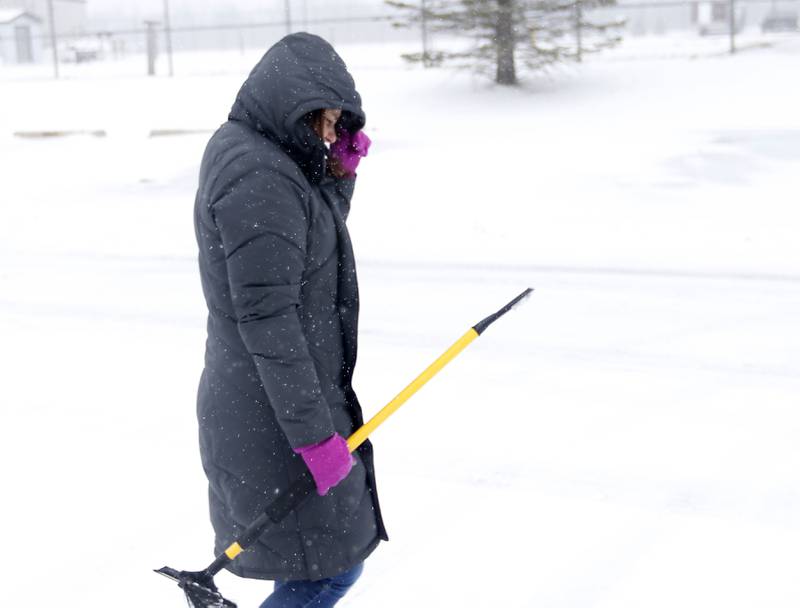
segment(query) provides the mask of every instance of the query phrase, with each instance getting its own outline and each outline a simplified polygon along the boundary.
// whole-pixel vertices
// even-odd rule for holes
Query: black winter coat
[[[270,48],[242,86],[227,122],[210,138],[202,162],[194,214],[201,278],[209,313],[205,365],[199,386],[197,411],[202,462],[209,481],[210,516],[216,535],[215,553],[225,550],[278,492],[304,471],[305,464],[291,449],[319,442],[336,432],[346,437],[363,423],[360,406],[351,385],[357,346],[358,289],[353,252],[345,223],[355,180],[330,178],[325,171],[326,148],[304,117],[320,108],[342,108],[344,125],[354,131],[365,125],[361,101],[345,65],[328,43],[310,34],[293,34]],[[356,453],[357,463],[347,478],[323,497],[315,495],[280,524],[267,530],[255,545],[232,561],[228,569],[243,577],[269,579],[317,579],[334,576],[362,561],[386,537],[377,500],[371,447],[367,441]]]

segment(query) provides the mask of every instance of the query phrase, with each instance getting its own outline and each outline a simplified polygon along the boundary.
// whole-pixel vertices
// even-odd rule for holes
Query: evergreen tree
[[[613,6],[617,0],[421,0],[417,4],[398,0],[385,0],[387,4],[404,12],[403,19],[394,23],[398,27],[423,27],[423,52],[404,55],[410,61],[421,62],[426,66],[446,63],[471,68],[483,73],[493,73],[496,83],[506,85],[518,84],[517,69],[518,64],[532,70],[538,70],[555,63],[570,60],[581,61],[584,54],[612,47],[622,40],[617,31],[625,23],[621,21],[602,21],[589,19],[586,11],[593,8]],[[447,33],[448,42],[461,38],[472,43],[463,47],[432,51],[427,44],[427,32]]]

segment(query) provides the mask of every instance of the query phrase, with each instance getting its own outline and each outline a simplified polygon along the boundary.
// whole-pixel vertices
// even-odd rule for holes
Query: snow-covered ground
[[[500,321],[376,433],[380,492],[391,539],[369,559],[365,575],[340,606],[689,607],[796,607],[800,601],[800,287],[800,79],[800,41],[784,36],[774,46],[731,56],[716,53],[657,56],[642,38],[584,64],[529,80],[521,90],[497,89],[470,75],[404,68],[390,48],[342,47],[363,95],[374,148],[362,168],[350,223],[362,280],[362,332],[356,386],[368,416],[374,413],[465,330],[530,285],[537,289],[527,304]],[[199,570],[213,559],[203,476],[197,452],[194,401],[204,342],[204,306],[196,273],[191,213],[197,168],[208,133],[150,138],[155,129],[213,130],[222,120],[254,56],[237,57],[209,76],[207,56],[181,57],[187,75],[170,80],[117,75],[100,64],[56,83],[14,71],[0,73],[0,156],[3,160],[0,235],[0,436],[3,599],[8,605],[179,606],[179,589],[150,571],[163,565]],[[216,582],[244,608],[259,605],[268,585],[220,574]],[[11,133],[40,130],[105,130],[108,136],[23,139]]]

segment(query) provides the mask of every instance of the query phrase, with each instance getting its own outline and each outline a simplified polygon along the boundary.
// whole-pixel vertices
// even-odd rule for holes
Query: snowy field
[[[528,80],[521,90],[497,89],[468,74],[406,69],[390,48],[342,47],[364,98],[373,150],[362,166],[350,223],[362,280],[362,331],[355,385],[369,417],[469,327],[529,286],[537,290],[526,305],[501,320],[375,433],[379,485],[391,542],[380,546],[342,608],[431,606],[556,608],[795,607],[800,603],[800,173],[800,39],[787,37],[732,57],[716,51],[655,54],[642,38],[584,64]],[[100,64],[56,82],[13,70],[0,70],[0,218],[0,458],[3,481],[3,596],[5,605],[122,608],[183,605],[178,587],[152,573],[152,568],[202,569],[213,557],[205,485],[196,443],[195,390],[202,363],[205,311],[195,264],[192,206],[199,160],[210,132],[222,121],[254,57],[179,57],[184,76],[175,79],[120,76]],[[216,581],[243,608],[257,607],[269,585],[221,574]],[[14,131],[104,130],[106,137],[19,138]],[[194,129],[198,134],[149,138],[151,130]]]

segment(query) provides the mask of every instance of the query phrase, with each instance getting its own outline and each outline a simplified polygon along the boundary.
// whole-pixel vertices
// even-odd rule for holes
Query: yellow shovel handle
[[[368,436],[416,392],[463,350],[489,326],[530,294],[532,289],[528,288],[500,310],[486,318],[471,328],[371,419],[351,435],[347,441],[349,451],[353,452],[366,440]],[[230,545],[226,551],[222,553],[202,572],[197,574],[206,578],[211,578],[227,564],[253,543],[271,522],[278,522],[313,492],[315,482],[309,471],[307,471],[293,482],[289,489],[267,506],[262,514],[242,533],[237,541]],[[177,580],[170,569],[163,569],[158,572]]]
[[[480,335],[475,329],[471,328],[404,389],[366,423],[353,433],[347,440],[348,447],[351,452],[355,451],[367,438],[370,434],[398,409],[415,393],[474,340]]]

